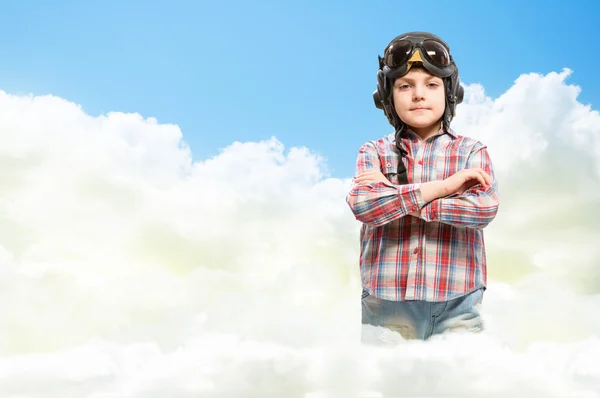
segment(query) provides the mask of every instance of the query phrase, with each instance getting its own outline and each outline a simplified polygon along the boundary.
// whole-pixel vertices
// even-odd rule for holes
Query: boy
[[[457,104],[461,102],[464,92],[459,83],[458,71],[447,44],[435,35],[423,32],[410,32],[397,37],[389,43],[379,61],[377,90],[373,94],[377,107],[383,110],[395,132],[378,140],[365,143],[359,150],[354,181],[346,200],[357,220],[363,223],[360,232],[360,265],[362,285],[362,324],[382,327],[400,333],[403,338],[424,340],[447,331],[479,331],[483,329],[480,308],[487,278],[483,229],[495,218],[499,204],[496,182],[486,147],[479,141],[458,135],[449,127]],[[362,341],[368,340],[363,327]]]

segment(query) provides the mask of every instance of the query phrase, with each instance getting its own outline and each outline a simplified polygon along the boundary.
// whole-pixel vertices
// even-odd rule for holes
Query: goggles
[[[418,62],[422,63],[425,68],[438,77],[447,77],[451,75],[456,71],[456,67],[447,47],[444,43],[439,40],[422,36],[413,36],[407,35],[394,40],[386,47],[383,58],[380,57],[380,66],[388,78],[395,78],[406,74],[414,63]]]

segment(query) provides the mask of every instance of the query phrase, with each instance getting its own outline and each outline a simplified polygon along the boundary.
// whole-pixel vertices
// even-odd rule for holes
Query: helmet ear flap
[[[378,109],[383,109],[387,117],[386,107],[388,104],[388,96],[386,92],[387,89],[385,76],[382,71],[383,65],[383,58],[380,56],[378,56],[379,64],[379,69],[377,73],[377,84],[375,92],[373,93],[373,97],[375,105]]]
[[[404,125],[395,111],[392,95],[392,89],[390,86],[392,82],[385,74],[383,71],[384,67],[384,59],[380,56],[378,56],[379,65],[379,69],[377,73],[377,87],[373,94],[375,105],[378,109],[382,109],[390,124],[395,128],[396,132],[402,131]]]
[[[377,74],[377,84],[376,89],[373,94],[373,97],[376,107],[385,111],[385,107],[387,102],[387,96],[384,90],[385,82],[385,78],[380,75],[384,75],[383,74],[380,69]]]
[[[449,125],[449,121],[456,115],[456,106],[462,102],[464,97],[464,88],[460,84],[460,80],[458,76],[457,76],[444,79],[444,83],[446,87],[446,105],[449,111],[450,118],[451,119],[447,121]]]
[[[457,82],[456,97],[456,103],[457,105],[461,103],[463,101],[464,95],[464,89],[460,84],[460,79],[457,78]]]
[[[388,120],[391,125],[397,127],[399,121],[395,113],[394,107],[390,99],[390,94],[389,81],[386,77],[381,68],[377,73],[377,88],[373,95],[375,105],[378,109],[382,109]]]
[[[377,75],[377,88],[376,92],[379,99],[379,104],[378,108],[386,110],[384,109],[390,104],[388,99],[389,95],[387,84],[387,80],[382,70],[378,70]]]

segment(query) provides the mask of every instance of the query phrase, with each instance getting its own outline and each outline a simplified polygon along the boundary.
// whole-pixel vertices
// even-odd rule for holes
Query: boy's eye
[[[407,84],[403,84],[396,87],[399,88],[397,89],[404,90],[409,88],[409,85]]]

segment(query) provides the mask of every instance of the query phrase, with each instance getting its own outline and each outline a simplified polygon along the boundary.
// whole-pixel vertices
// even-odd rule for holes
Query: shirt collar
[[[445,132],[443,121],[440,128],[440,129],[437,133],[432,136],[433,137],[439,136],[444,134],[448,134],[451,138],[456,139],[457,137],[456,133],[450,128],[448,128]],[[402,136],[406,137],[407,135],[412,134],[417,135],[409,128],[405,128],[402,133],[401,136]]]
[[[458,137],[455,131],[454,133],[454,130],[450,127],[448,127],[447,132],[453,139],[459,138]],[[442,123],[442,130],[443,128],[443,121]]]

